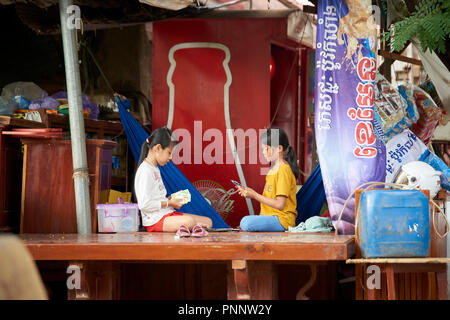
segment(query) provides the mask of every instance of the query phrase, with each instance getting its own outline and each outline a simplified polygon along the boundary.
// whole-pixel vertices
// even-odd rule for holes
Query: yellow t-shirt
[[[287,231],[289,226],[294,227],[297,214],[296,207],[297,207],[296,196],[296,179],[289,164],[283,164],[276,168],[269,171],[266,177],[266,182],[263,193],[262,195],[266,197],[276,199],[277,196],[287,196],[285,207],[281,210],[276,209],[261,203],[261,210],[260,215],[277,215],[281,224]]]

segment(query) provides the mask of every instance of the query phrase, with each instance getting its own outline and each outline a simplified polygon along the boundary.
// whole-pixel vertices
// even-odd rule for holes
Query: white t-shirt
[[[174,211],[175,211],[173,207],[161,208],[161,202],[169,200],[166,198],[167,192],[162,180],[159,168],[154,166],[146,161],[144,161],[139,167],[136,173],[135,180],[135,192],[139,208],[141,212],[143,226],[151,226],[155,224],[165,215]]]

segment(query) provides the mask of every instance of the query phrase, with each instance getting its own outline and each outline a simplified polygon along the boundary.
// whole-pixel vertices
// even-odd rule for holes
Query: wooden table
[[[227,263],[228,299],[277,299],[277,279],[274,265],[296,263],[310,265],[311,278],[297,293],[297,299],[307,299],[305,292],[311,288],[315,281],[317,265],[325,264],[329,261],[343,261],[353,257],[355,249],[353,236],[336,236],[329,234],[256,233],[236,232],[211,232],[206,238],[187,238],[175,239],[173,233],[134,233],[82,235],[74,234],[24,234],[20,235],[35,260],[62,260],[79,267],[81,271],[82,286],[80,290],[69,290],[69,297],[73,299],[112,299],[118,297],[115,289],[120,277],[117,271],[117,263],[129,262],[160,261],[168,262],[177,261],[207,263],[213,261],[221,261]],[[96,279],[88,279],[88,271],[96,274]],[[102,287],[93,288],[95,283]]]
[[[438,299],[441,300],[447,300],[447,275],[446,273],[447,263],[450,263],[450,258],[380,258],[376,259],[350,259],[345,262],[348,264],[354,264],[375,265],[379,267],[381,272],[386,274],[387,282],[388,300],[397,300],[396,291],[396,284],[394,278],[394,273],[423,272],[435,272],[437,285]],[[375,300],[375,289],[368,289],[368,296],[369,300]]]

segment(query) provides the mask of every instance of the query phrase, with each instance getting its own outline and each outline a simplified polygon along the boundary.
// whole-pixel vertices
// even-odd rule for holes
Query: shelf
[[[102,139],[105,134],[118,135],[123,131],[123,127],[121,121],[109,121],[99,120],[85,119],[85,132],[97,133],[99,139]],[[61,115],[47,114],[48,127],[55,127],[69,129],[69,119],[66,115]]]
[[[46,127],[44,123],[28,120],[17,118],[16,118],[9,116],[0,115],[0,125],[3,126],[23,127],[24,128],[44,128]]]
[[[60,128],[69,130],[69,119],[66,115],[40,113],[43,122],[39,122],[6,116],[0,116],[0,125],[28,128]],[[123,131],[123,127],[121,121],[109,121],[99,120],[85,119],[85,132],[94,133],[98,134],[98,139],[103,139],[105,135],[119,135]]]

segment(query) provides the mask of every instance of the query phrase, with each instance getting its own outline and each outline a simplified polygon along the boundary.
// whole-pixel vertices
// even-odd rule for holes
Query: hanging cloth
[[[450,90],[448,90],[450,83],[450,72],[434,51],[427,50],[426,52],[422,52],[422,50],[419,44],[417,39],[414,39],[412,43],[416,47],[421,61],[425,70],[432,82],[441,101],[443,106],[447,113],[450,113]]]

